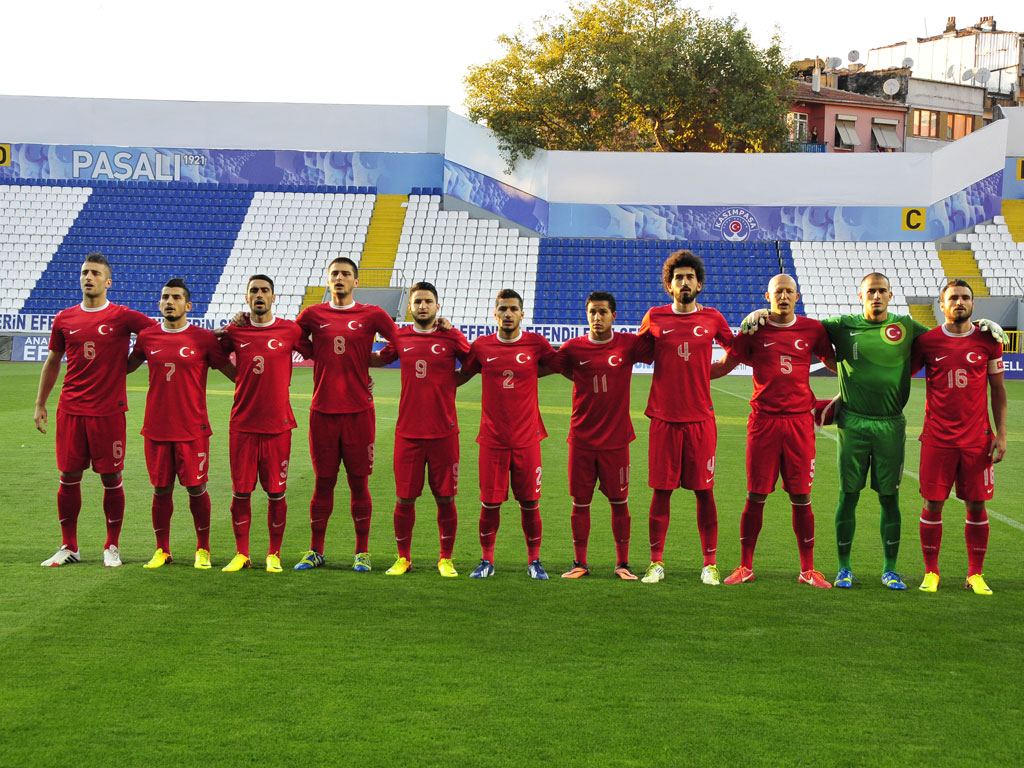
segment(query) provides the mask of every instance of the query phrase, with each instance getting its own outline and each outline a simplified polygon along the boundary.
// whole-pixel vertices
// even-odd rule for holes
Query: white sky
[[[4,4],[4,33],[0,51],[0,93],[21,95],[204,100],[447,105],[464,114],[462,80],[468,68],[501,55],[495,38],[546,14],[556,15],[568,8],[567,0],[480,0],[323,2],[292,0],[286,3],[180,0],[172,3],[119,0],[39,0]],[[691,5],[704,13],[721,17],[733,12],[750,30],[756,42],[764,45],[778,25],[791,60],[815,55],[844,57],[852,49],[860,50],[863,61],[868,49],[943,31],[947,16],[956,15],[959,28],[976,22],[981,15],[994,15],[1000,29],[1024,32],[1024,2],[1002,0],[942,5],[866,0],[849,4],[752,0],[695,1]]]

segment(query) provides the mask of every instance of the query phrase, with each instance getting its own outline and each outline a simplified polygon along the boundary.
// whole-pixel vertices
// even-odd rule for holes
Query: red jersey
[[[455,360],[465,362],[470,348],[469,342],[461,332],[454,328],[447,331],[419,331],[414,324],[397,330],[389,343],[379,354],[388,364],[397,359],[401,361],[401,390],[396,435],[411,439],[429,439],[445,437],[459,432],[455,404],[456,389]]]
[[[789,325],[780,325],[770,321],[755,335],[738,334],[728,355],[752,367],[754,385],[751,405],[754,415],[792,415],[809,412],[814,406],[816,399],[809,385],[809,373],[814,357],[824,360],[834,353],[824,326],[819,321],[796,315]]]
[[[914,369],[925,366],[927,383],[924,425],[920,440],[935,445],[965,448],[987,446],[993,435],[989,420],[988,401],[988,375],[1003,373],[1002,346],[989,335],[972,326],[969,332],[963,335],[954,335],[942,325],[919,336],[914,345]]]
[[[308,307],[296,319],[304,334],[312,339],[314,370],[314,390],[311,408],[322,413],[352,413],[364,411],[373,407],[373,399],[369,389],[369,361],[376,333],[390,340],[398,329],[391,317],[379,306],[354,303],[342,309],[328,302]]]
[[[149,382],[144,423],[141,433],[152,440],[184,442],[212,434],[207,412],[206,394],[207,374],[209,368],[220,369],[229,362],[214,333],[190,324],[180,329],[168,329],[161,323],[144,329],[138,336],[134,351],[148,361]]]
[[[592,340],[589,335],[577,337],[562,344],[557,353],[554,367],[574,382],[570,428],[567,441],[577,447],[592,450],[623,447],[636,438],[630,415],[630,385],[633,365],[642,359],[646,344],[633,334],[613,332],[612,337],[602,342]]]
[[[547,436],[538,405],[538,366],[553,361],[555,353],[549,342],[539,334],[523,331],[515,341],[503,341],[496,334],[480,337],[473,342],[464,369],[469,374],[482,373],[482,410],[478,443],[500,448],[518,448],[532,445]]]
[[[276,317],[266,325],[251,324],[244,327],[229,325],[220,343],[226,351],[234,351],[236,356],[236,373],[234,403],[230,418],[230,431],[274,435],[296,428],[296,422],[289,399],[289,389],[292,373],[292,351],[309,351],[302,329],[294,322]]]
[[[648,417],[671,422],[699,422],[713,419],[713,405],[710,393],[710,370],[713,340],[726,349],[730,348],[733,337],[725,318],[715,309],[707,308],[684,314],[677,312],[672,304],[650,308],[642,322],[638,337],[654,342],[654,370],[648,403],[645,413]]]
[[[68,414],[90,416],[103,416],[127,411],[126,382],[130,335],[155,324],[154,320],[135,310],[108,302],[102,308],[87,309],[80,305],[66,309],[57,314],[53,324],[48,349],[60,355],[67,354],[67,368],[57,408]]]

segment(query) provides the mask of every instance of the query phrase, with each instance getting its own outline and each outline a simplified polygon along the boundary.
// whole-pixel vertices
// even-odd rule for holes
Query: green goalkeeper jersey
[[[909,316],[890,313],[884,322],[873,322],[860,315],[845,315],[824,320],[823,324],[835,349],[840,385],[841,399],[844,407],[857,414],[878,418],[892,418],[901,415],[909,397],[911,373],[911,352],[913,340],[929,330]]]

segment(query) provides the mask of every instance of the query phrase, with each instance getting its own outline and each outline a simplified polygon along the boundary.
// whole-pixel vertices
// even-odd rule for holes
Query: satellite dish
[[[827,67],[831,69],[836,69],[842,64],[842,60],[837,57],[830,57],[826,63]]]
[[[951,64],[946,71],[946,79],[954,79],[955,71],[955,67]]]
[[[907,57],[902,60],[901,65],[902,68],[912,68],[914,64],[914,59]]]
[[[894,78],[889,78],[883,83],[882,90],[888,95],[892,96],[899,92],[901,86],[900,81]]]
[[[851,63],[857,62],[860,57],[860,52],[854,49],[848,53],[847,58]]]
[[[983,85],[988,82],[991,77],[991,72],[988,68],[982,67],[977,69],[974,75],[974,80],[978,83]]]
[[[965,82],[972,80],[975,76],[976,70],[972,68],[966,70],[962,73],[961,80]]]

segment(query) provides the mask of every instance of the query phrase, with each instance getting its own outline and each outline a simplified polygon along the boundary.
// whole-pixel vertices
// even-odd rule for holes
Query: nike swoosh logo
[[[627,491],[629,486],[627,485],[620,487],[620,492],[624,492]]]
[[[72,335],[80,331],[82,329],[76,329],[72,330],[69,330],[69,335]]]
[[[252,343],[251,342],[247,342],[246,343],[242,343],[239,345],[242,349]]]
[[[281,523],[272,523],[272,527],[275,528],[279,528],[284,526],[286,524],[283,522]]]
[[[196,476],[196,480],[202,480],[203,474],[202,476],[201,474]]]
[[[486,361],[489,362],[493,361],[499,358],[496,357],[488,357],[487,356]]]
[[[320,324],[319,327],[320,328],[322,329],[327,327],[331,324],[329,323],[325,324]]]
[[[405,348],[403,348],[403,351],[410,351],[414,349],[415,348],[409,347]]]
[[[155,350],[146,350],[146,353],[150,355],[154,355],[160,352],[162,350],[157,349]]]
[[[409,537],[405,537],[401,538],[396,537],[396,542],[402,542],[408,540]]]
[[[886,543],[888,545],[892,545],[899,544],[900,542],[900,540],[892,541],[887,540]]]
[[[666,335],[678,329],[668,329],[663,331],[662,335]]]
[[[589,364],[590,360],[584,360],[586,361],[581,361],[579,364],[581,367],[586,365]]]
[[[935,358],[936,362],[938,362],[948,357],[948,355],[944,355],[944,356],[937,357]]]
[[[770,342],[768,343],[764,343],[763,346],[765,347],[769,347],[775,344],[777,342]]]
[[[850,336],[854,336],[859,335],[867,331],[861,330],[863,331],[854,332],[850,332]]]
[[[454,538],[450,535],[447,536],[441,536],[440,538],[443,540]]]
[[[810,537],[812,538],[804,539],[803,542],[806,543],[811,543],[814,541],[814,537]]]
[[[711,477],[706,479],[704,483],[708,484],[713,482],[713,476]]]
[[[837,542],[837,545],[840,546],[847,546],[851,544],[851,541],[846,541],[848,542]]]

